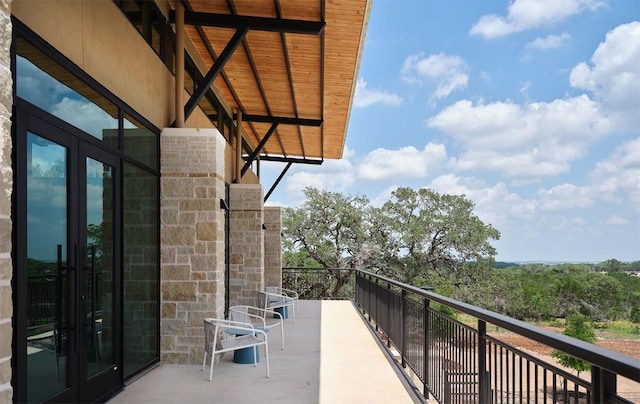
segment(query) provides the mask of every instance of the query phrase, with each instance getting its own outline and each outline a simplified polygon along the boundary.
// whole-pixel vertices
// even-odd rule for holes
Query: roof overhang
[[[183,2],[185,7],[184,30],[197,55],[209,70],[203,82],[220,96],[231,110],[240,112],[244,140],[254,152],[253,156],[263,160],[316,164],[326,159],[338,159],[342,157],[350,113],[372,0],[343,0],[337,1],[315,0],[188,0]],[[185,116],[197,105],[198,100],[192,99],[185,104]],[[171,2],[171,21],[175,18],[175,2]]]

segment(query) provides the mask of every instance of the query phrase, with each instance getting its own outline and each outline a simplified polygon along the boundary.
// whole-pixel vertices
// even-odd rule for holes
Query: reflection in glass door
[[[16,224],[17,303],[16,318],[16,402],[90,402],[98,400],[122,387],[121,342],[120,287],[121,277],[115,270],[120,264],[121,247],[117,235],[122,233],[117,219],[120,215],[119,158],[61,129],[24,112],[18,124],[16,152],[23,163],[17,171],[16,199],[18,208]]]
[[[67,179],[68,151],[66,147],[29,132],[27,136],[27,249],[27,342],[28,402],[37,402],[62,391],[68,387],[68,360],[69,324],[68,320],[69,300],[69,269],[67,263],[68,217],[68,192]]]
[[[86,338],[86,368],[87,376],[91,377],[114,366],[113,343],[113,266],[114,257],[113,226],[114,222],[113,213],[114,184],[113,182],[114,168],[109,165],[88,157],[86,157],[86,223],[81,224],[86,230],[86,259],[84,271],[84,289],[81,296],[84,317],[84,334]]]

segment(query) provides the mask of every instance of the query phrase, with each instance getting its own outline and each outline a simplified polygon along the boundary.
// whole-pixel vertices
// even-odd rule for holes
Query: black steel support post
[[[402,360],[402,368],[406,368],[407,345],[407,323],[408,319],[407,310],[407,305],[406,301],[407,297],[407,292],[403,289],[401,292],[401,302],[402,300],[401,309],[401,315],[402,321],[401,334],[402,356],[401,354]]]
[[[617,379],[616,375],[602,368],[592,365],[591,372],[591,378],[593,394],[592,394],[590,403],[594,404],[601,403],[609,402],[609,397],[614,397],[617,393]]]
[[[377,278],[375,281],[375,307],[374,311],[375,325],[375,330],[377,331],[379,330],[378,325],[379,319],[378,314],[378,310],[379,290],[379,282]]]
[[[428,388],[430,379],[429,371],[430,353],[430,317],[429,312],[430,300],[424,297],[423,302],[423,371],[424,378],[423,387],[423,396],[428,399],[429,392]]]
[[[486,366],[486,342],[487,344],[486,335],[486,322],[482,320],[478,320],[478,385],[479,403],[486,403],[490,402],[490,381]]]
[[[387,347],[390,348],[391,346],[391,336],[389,335],[392,331],[391,320],[391,284],[387,284],[387,293],[386,291],[387,299]]]

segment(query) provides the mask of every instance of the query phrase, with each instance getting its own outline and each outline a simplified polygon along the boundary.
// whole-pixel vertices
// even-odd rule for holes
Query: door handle
[[[90,262],[91,276],[91,325],[92,345],[95,345],[96,325],[96,319],[97,281],[95,265],[95,245],[91,245],[91,258]]]

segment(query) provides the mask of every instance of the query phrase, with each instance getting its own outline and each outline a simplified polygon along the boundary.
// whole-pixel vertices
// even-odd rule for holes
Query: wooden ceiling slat
[[[326,27],[323,32],[325,49],[321,49],[322,41],[321,35],[284,34],[288,61],[283,50],[282,37],[278,32],[250,31],[244,40],[255,66],[255,76],[243,46],[238,47],[222,71],[233,89],[229,88],[220,75],[214,83],[219,95],[223,96],[231,108],[238,108],[234,93],[238,98],[245,114],[283,116],[325,120],[322,127],[298,127],[291,125],[279,125],[275,134],[265,143],[265,149],[270,155],[297,156],[308,158],[340,158],[344,148],[347,124],[356,83],[358,66],[371,0],[278,0],[278,11],[274,0],[189,0],[188,7],[195,12],[205,12],[320,22],[324,6]],[[222,51],[235,31],[213,27],[202,27],[210,46],[217,54]],[[187,34],[206,67],[210,67],[214,62],[195,27],[186,27]],[[256,146],[269,129],[269,123],[245,123],[244,127],[249,143]],[[289,84],[288,66],[293,83]],[[260,80],[260,85],[256,81],[256,75]]]

